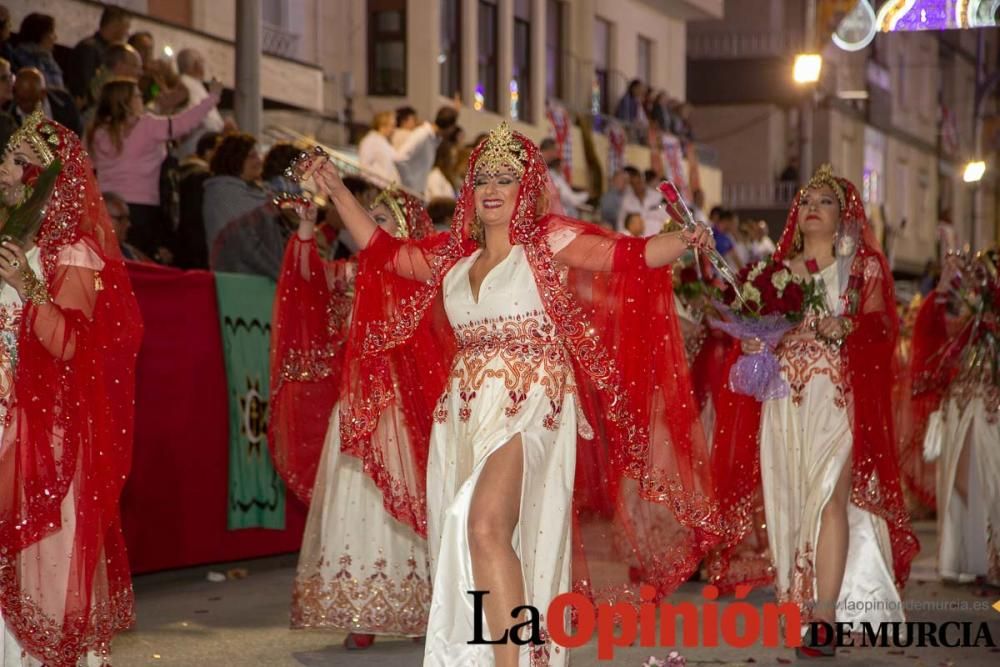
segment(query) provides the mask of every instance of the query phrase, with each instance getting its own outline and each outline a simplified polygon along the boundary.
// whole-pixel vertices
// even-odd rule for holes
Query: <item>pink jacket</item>
[[[161,165],[167,154],[166,142],[172,138],[182,138],[198,126],[206,115],[218,104],[218,98],[210,95],[198,104],[172,117],[160,116],[150,113],[142,115],[123,138],[121,152],[117,153],[109,135],[104,128],[95,131],[91,150],[98,181],[102,192],[114,192],[130,204],[160,205],[159,181]]]

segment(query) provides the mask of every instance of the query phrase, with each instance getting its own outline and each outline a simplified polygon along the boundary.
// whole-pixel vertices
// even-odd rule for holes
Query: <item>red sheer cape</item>
[[[41,306],[29,302],[24,306],[17,341],[18,356],[11,401],[0,447],[0,599],[5,623],[24,651],[47,665],[70,667],[87,651],[108,652],[113,635],[133,624],[134,614],[130,574],[120,527],[119,496],[131,464],[135,362],[143,328],[139,312],[89,158],[72,132],[46,120],[53,131],[48,144],[63,165],[36,241],[51,302]]]
[[[845,314],[855,326],[840,350],[849,387],[849,411],[853,433],[851,502],[885,520],[890,534],[895,582],[902,588],[908,577],[911,562],[920,547],[910,525],[901,487],[891,401],[898,319],[894,304],[894,288],[888,264],[869,225],[857,189],[846,179],[838,179],[846,195],[846,205],[841,215],[841,226],[855,226],[858,232],[856,252],[850,266]],[[712,456],[714,479],[724,515],[728,518],[728,543],[712,561],[711,580],[727,590],[740,583],[756,585],[771,581],[770,563],[761,557],[766,539],[761,520],[763,516],[759,453],[761,404],[749,397],[735,395],[726,387],[718,409]],[[780,261],[790,256],[798,218],[798,199],[792,207],[774,257]],[[731,363],[740,355],[737,347],[730,354]]]
[[[578,589],[609,597],[622,591],[611,584],[625,577],[621,572],[592,581],[584,557],[593,549],[606,552],[612,540],[619,545],[621,558],[665,594],[687,579],[706,551],[719,539],[719,519],[709,478],[706,450],[675,314],[670,269],[646,269],[643,240],[630,240],[557,215],[536,215],[548,190],[547,170],[534,144],[517,134],[527,157],[510,229],[510,242],[523,245],[546,310],[571,358],[583,412],[594,433],[579,440],[578,455],[592,464],[577,466],[595,477],[610,498],[575,503],[576,553],[574,576]],[[408,400],[425,415],[407,419],[407,425],[421,426],[420,443],[428,441],[433,404],[443,391],[455,352],[455,339],[444,313],[440,286],[451,267],[478,247],[468,234],[475,211],[471,175],[462,188],[450,234],[414,241],[398,240],[378,230],[366,250],[367,263],[360,268],[353,324],[347,342],[341,400],[341,448],[359,457],[382,491],[388,511],[420,532],[426,534],[425,481],[417,468],[406,466],[406,458],[385,422],[390,404]],[[436,371],[415,376],[412,384],[391,384],[392,374],[385,370],[399,349]],[[554,256],[551,241],[559,236],[570,241]],[[469,174],[474,174],[482,146],[471,155]],[[614,516],[586,510],[613,506]],[[426,344],[417,344],[423,327],[430,327]]]
[[[359,268],[370,265],[370,252],[348,260],[328,261],[321,259],[314,241],[302,241],[296,234],[287,245],[275,296],[271,339],[269,445],[276,468],[290,490],[304,503],[309,504],[332,412],[340,395],[343,360],[353,309],[365,309],[364,299],[356,299],[354,294],[374,295],[367,268],[358,279]],[[395,192],[414,239],[421,239],[433,233],[432,223],[421,203],[405,193]],[[402,350],[394,354],[387,371],[394,376],[388,383],[406,386],[422,371],[408,360],[408,351]],[[408,395],[401,418],[418,434],[427,429],[420,427],[423,412],[410,406],[410,399],[420,402],[422,398]],[[427,454],[426,437],[410,439],[414,449],[406,453],[409,460],[425,471]],[[416,345],[434,345],[425,335],[412,342]]]

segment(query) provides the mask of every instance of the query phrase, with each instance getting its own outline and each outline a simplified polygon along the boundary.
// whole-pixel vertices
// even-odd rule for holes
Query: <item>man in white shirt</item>
[[[198,104],[209,95],[204,83],[206,77],[204,57],[201,53],[194,49],[182,49],[177,56],[177,65],[181,81],[188,91],[188,101],[184,108],[189,108]],[[198,141],[205,132],[222,132],[225,128],[225,123],[217,108],[213,108],[205,117],[201,124],[184,138],[179,145],[177,151],[177,159],[183,159],[195,153]]]
[[[629,185],[626,189],[618,215],[617,230],[624,231],[624,222],[628,214],[637,213],[642,217],[645,227],[644,236],[648,237],[660,233],[667,220],[667,214],[662,208],[662,195],[655,189],[648,186],[641,172],[633,166],[627,166],[625,170],[629,180]]]
[[[578,207],[586,203],[589,197],[589,193],[575,191],[566,180],[562,172],[562,162],[557,143],[551,138],[545,138],[539,145],[541,154],[548,167],[550,177],[557,192],[565,215],[574,218],[578,216]]]
[[[752,240],[750,245],[751,255],[751,262],[754,263],[767,259],[775,252],[776,247],[773,241],[769,236],[767,223],[763,220],[759,220],[754,223],[750,223],[750,235]]]
[[[395,113],[396,117],[395,129],[391,136],[391,142],[393,147],[397,149],[401,149],[408,139],[413,130],[418,126],[418,119],[416,111],[412,106],[404,106],[398,108]]]
[[[359,161],[362,168],[371,172],[389,183],[401,183],[400,174],[396,166],[398,151],[390,144],[389,139],[395,128],[395,114],[389,110],[375,114],[370,131],[364,136],[359,145]]]
[[[438,144],[443,136],[452,130],[458,120],[458,110],[452,105],[440,107],[433,123],[427,121],[413,130],[402,147],[397,150],[396,166],[399,172],[402,184],[413,191],[421,193],[426,190],[428,176],[433,167]]]

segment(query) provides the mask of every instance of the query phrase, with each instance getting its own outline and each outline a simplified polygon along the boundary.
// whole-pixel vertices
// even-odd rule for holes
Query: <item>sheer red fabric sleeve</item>
[[[855,324],[854,330],[847,338],[842,350],[850,391],[849,407],[852,419],[852,503],[886,520],[892,546],[894,575],[899,588],[905,585],[913,558],[920,548],[912,529],[902,491],[891,401],[892,382],[896,375],[893,365],[898,328],[892,280],[885,257],[881,253],[869,251],[867,243],[853,262],[850,281],[853,286],[847,292],[848,301],[856,300],[857,306],[851,318]]]
[[[418,240],[394,238],[379,228],[360,255],[352,322],[346,345],[340,422],[342,452],[360,458],[365,470],[382,492],[384,508],[395,518],[413,528],[418,535],[426,536],[426,467],[434,406],[445,387],[456,345],[442,305],[439,283],[457,256],[449,236],[441,234]],[[467,247],[458,249],[458,253],[468,252]]]
[[[547,242],[525,242],[525,249],[545,306],[573,360],[581,413],[574,506],[578,537],[575,550],[574,575],[578,587],[598,599],[617,599],[630,583],[644,582],[653,585],[661,595],[668,595],[689,577],[709,549],[722,537],[716,497],[710,481],[707,447],[693,391],[674,302],[671,268],[649,269],[644,254],[646,241],[606,232],[594,226],[558,216],[549,216],[537,222],[539,233]],[[629,581],[587,568],[609,544],[630,567]]]
[[[326,262],[320,258],[314,240],[303,241],[296,234],[287,245],[275,297],[272,320],[269,443],[276,468],[290,490],[305,503],[309,502],[331,415],[337,400],[342,364],[341,350],[346,336],[352,301],[350,292],[355,266],[353,261]]]

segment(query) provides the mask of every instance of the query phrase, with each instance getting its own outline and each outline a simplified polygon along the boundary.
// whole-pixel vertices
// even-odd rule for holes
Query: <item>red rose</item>
[[[29,187],[34,187],[38,179],[42,172],[42,168],[38,165],[32,164],[28,164],[23,167],[21,181],[23,184]]]
[[[693,267],[684,267],[680,273],[680,280],[682,284],[694,283],[699,282],[697,270]]]
[[[680,199],[680,196],[675,186],[670,181],[662,181],[659,187],[659,190],[666,200],[672,204],[678,203]]]
[[[803,309],[805,293],[803,288],[799,283],[791,282],[786,286],[781,299],[781,310],[786,313],[799,312]]]

